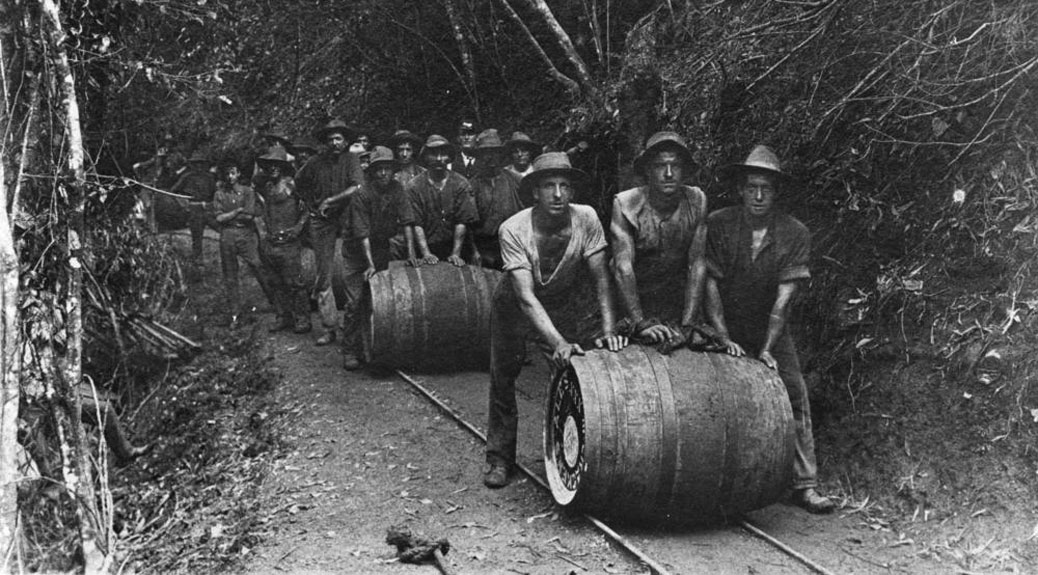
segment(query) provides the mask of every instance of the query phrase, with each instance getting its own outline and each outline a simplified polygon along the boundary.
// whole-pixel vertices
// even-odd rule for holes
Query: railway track
[[[700,548],[709,548],[715,545],[729,548],[734,545],[746,548],[747,556],[760,557],[759,564],[767,566],[755,572],[783,574],[810,573],[830,575],[834,572],[745,518],[740,519],[735,525],[708,531],[682,532],[650,532],[611,526],[594,516],[584,515],[586,520],[615,544],[658,575],[712,571],[718,573],[709,565],[697,565],[695,556]],[[401,370],[396,370],[396,374],[413,389],[436,406],[459,425],[485,443],[485,433],[469,420],[484,421],[486,400],[485,374],[424,375],[421,380]],[[525,386],[522,378],[517,391],[520,404],[520,470],[535,483],[548,490],[540,462],[539,425],[530,426],[531,415],[539,410],[544,398],[538,396],[538,385],[527,377]],[[480,401],[485,406],[480,411]]]

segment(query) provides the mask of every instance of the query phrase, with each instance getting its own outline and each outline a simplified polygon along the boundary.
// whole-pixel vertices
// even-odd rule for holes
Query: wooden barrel
[[[370,290],[369,309],[365,310],[362,337],[366,361],[387,366],[436,371],[469,368],[487,369],[489,365],[490,317],[492,295],[503,274],[495,270],[472,266],[458,267],[446,262],[414,268],[395,262],[389,268],[374,275],[369,282]]]
[[[649,347],[631,346],[617,353],[596,350],[572,359],[572,368],[558,376],[549,388],[544,431],[544,456],[546,472],[554,498],[559,504],[635,522],[705,523],[774,503],[791,484],[794,455],[795,428],[787,393],[777,374],[756,360],[681,349],[666,357]]]

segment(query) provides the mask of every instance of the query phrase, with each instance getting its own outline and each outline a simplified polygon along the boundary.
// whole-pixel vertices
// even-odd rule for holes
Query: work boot
[[[792,499],[795,504],[800,507],[813,514],[825,514],[833,512],[837,505],[829,498],[820,494],[813,488],[807,488],[805,489],[799,489],[794,491]]]
[[[315,343],[318,346],[325,346],[335,342],[336,340],[336,336],[334,331],[328,331],[318,338]]]
[[[290,317],[286,316],[281,316],[274,325],[267,330],[271,333],[274,333],[287,330],[293,328],[293,323]]]
[[[308,333],[312,330],[312,326],[309,318],[301,318],[297,319],[294,325],[293,332],[297,334],[304,334]]]
[[[350,371],[355,371],[361,367],[361,363],[354,353],[350,352],[345,352],[344,355],[343,366],[345,370]]]
[[[486,487],[494,489],[505,487],[509,484],[509,471],[508,466],[497,464],[490,464],[488,469],[484,475],[483,482]]]

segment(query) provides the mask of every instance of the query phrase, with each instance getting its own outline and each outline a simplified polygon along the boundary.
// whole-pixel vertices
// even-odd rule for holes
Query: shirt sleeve
[[[364,174],[359,159],[355,154],[347,152],[349,160],[348,174],[349,182],[347,183],[347,187],[356,185],[359,186],[363,184],[364,180]]]
[[[454,225],[463,224],[467,225],[474,224],[479,221],[479,215],[476,209],[472,186],[467,179],[461,179],[454,195],[454,201],[455,205],[454,214]]]
[[[506,272],[514,270],[523,269],[532,271],[532,264],[521,237],[517,234],[509,227],[502,227],[500,230],[499,242],[503,267],[501,268]]]
[[[801,225],[797,225],[791,239],[789,251],[785,254],[779,274],[779,282],[785,282],[808,279],[811,277],[808,265],[810,256],[810,235],[807,229]]]
[[[361,194],[352,198],[347,208],[348,217],[346,219],[349,225],[347,226],[352,232],[353,239],[362,239],[370,236],[370,224],[369,203],[366,195]]]
[[[399,191],[397,205],[397,224],[401,226],[409,226],[414,225],[415,221],[414,209],[408,195],[404,189]]]
[[[725,240],[721,224],[713,218],[707,218],[707,235],[705,251],[705,261],[707,274],[712,277],[719,280],[725,278],[724,268]],[[711,219],[715,220],[711,223]]]
[[[596,214],[592,208],[588,207],[586,211],[582,211],[582,224],[585,228],[585,243],[583,247],[582,254],[585,259],[607,248],[608,244],[606,242],[603,228]]]
[[[410,206],[412,221],[412,225],[426,227],[425,218],[425,212],[422,205],[420,188],[418,178],[412,178],[405,188],[406,203]]]

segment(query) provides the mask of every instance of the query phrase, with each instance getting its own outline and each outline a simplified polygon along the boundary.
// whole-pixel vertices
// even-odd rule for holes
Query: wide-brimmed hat
[[[431,134],[426,140],[421,149],[419,156],[424,157],[427,152],[436,148],[446,147],[449,155],[453,158],[455,152],[455,148],[453,144],[443,136],[436,134]]]
[[[543,177],[558,175],[564,175],[569,177],[575,186],[583,186],[588,182],[589,178],[588,174],[581,170],[572,167],[568,155],[564,152],[547,152],[536,157],[531,165],[532,171],[521,179],[519,186],[519,194],[531,194],[532,190]]]
[[[318,140],[323,141],[327,140],[328,135],[334,132],[338,132],[342,134],[345,140],[350,141],[354,140],[354,132],[345,122],[339,119],[333,119],[315,132],[315,136]]]
[[[662,131],[654,134],[647,140],[644,150],[638,155],[634,161],[634,168],[637,173],[644,173],[647,164],[652,158],[656,152],[663,148],[675,148],[686,165],[690,167],[695,164],[691,150],[683,137],[675,132],[667,131]]]
[[[498,130],[492,128],[488,128],[481,132],[477,137],[474,153],[479,154],[487,152],[500,151],[504,150],[505,146],[499,135]]]
[[[290,168],[292,165],[288,158],[287,154],[284,148],[276,146],[265,154],[259,157],[256,161],[261,167],[272,164],[280,164],[283,169]]]
[[[530,149],[533,153],[538,154],[543,150],[543,145],[524,133],[519,131],[516,131],[512,133],[511,137],[505,145],[509,148],[520,148],[524,147]]]
[[[411,143],[413,147],[417,148],[423,145],[423,140],[416,134],[408,130],[396,130],[389,140],[389,144],[394,148],[404,142]]]
[[[193,152],[186,162],[190,163],[209,163],[210,161],[206,154],[200,150]]]
[[[788,182],[792,181],[792,176],[782,169],[781,163],[776,153],[766,145],[757,145],[751,151],[744,162],[730,164],[722,168],[721,173],[722,177],[726,179],[734,177],[742,173],[751,172],[758,172],[769,173],[777,177],[780,182]]]
[[[304,136],[293,142],[287,147],[288,151],[294,154],[298,151],[307,151],[313,154],[318,152],[321,146],[312,137]]]
[[[261,132],[261,137],[267,139],[273,140],[286,147],[292,145],[285,131],[279,127],[271,127]]]
[[[395,171],[399,165],[392,151],[388,147],[382,146],[375,146],[370,152],[366,152],[368,159],[368,165],[367,170],[371,170],[381,163],[387,163],[391,164]]]

